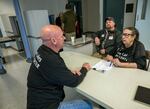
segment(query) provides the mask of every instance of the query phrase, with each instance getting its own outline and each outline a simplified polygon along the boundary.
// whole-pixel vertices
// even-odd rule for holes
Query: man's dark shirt
[[[62,28],[62,26],[61,17],[59,15],[57,18],[56,16],[55,24],[61,28]]]
[[[64,98],[65,97],[63,87],[64,85],[72,87],[74,87],[81,83],[81,82],[85,76],[87,71],[86,68],[83,68],[79,71],[82,73],[81,76],[75,75],[67,68],[63,60],[60,56],[59,53],[56,53],[49,48],[43,45],[38,49],[38,52],[35,57],[31,65],[28,76],[27,80],[28,80],[27,84],[28,88],[27,97],[27,109],[57,109],[59,105],[59,104]]]
[[[101,30],[96,33],[96,34],[99,38],[100,40],[100,44],[101,45],[97,46],[97,52],[100,52],[101,49],[105,49],[106,50],[106,54],[108,54],[115,46],[115,44],[121,41],[121,32],[116,29],[113,31],[109,31],[105,29],[103,30]]]
[[[62,21],[64,24],[64,32],[67,33],[75,32],[76,30],[75,23],[76,25],[76,20],[77,20],[75,12],[73,10],[69,10],[65,12],[62,17]]]
[[[111,55],[115,58],[117,58],[122,62],[135,62],[137,64],[137,68],[145,70],[146,66],[146,62],[145,51],[144,45],[140,42],[139,41],[135,41],[131,47],[127,48],[126,48],[122,42],[118,43],[115,48],[111,51],[109,55]]]

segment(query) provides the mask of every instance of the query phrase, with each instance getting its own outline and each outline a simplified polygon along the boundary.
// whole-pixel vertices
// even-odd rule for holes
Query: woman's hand
[[[118,58],[116,58],[112,60],[112,63],[116,66],[118,67],[121,66],[121,63]]]
[[[100,45],[100,39],[97,37],[95,37],[95,43],[97,46]]]

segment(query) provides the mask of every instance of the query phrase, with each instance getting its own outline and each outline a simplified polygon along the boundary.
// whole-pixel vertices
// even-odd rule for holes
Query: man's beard
[[[105,28],[109,31],[111,31],[115,30],[111,27],[109,26]],[[112,30],[112,29],[113,29],[114,30]]]

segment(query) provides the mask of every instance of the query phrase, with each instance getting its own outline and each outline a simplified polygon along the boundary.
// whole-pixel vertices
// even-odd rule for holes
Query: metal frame
[[[148,71],[150,64],[150,51],[148,50],[145,51],[146,55],[146,70]]]

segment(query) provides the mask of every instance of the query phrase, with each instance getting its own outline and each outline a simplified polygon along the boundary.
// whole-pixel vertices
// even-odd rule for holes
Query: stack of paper
[[[104,60],[101,60],[101,61],[95,64],[92,68],[95,70],[102,71],[106,71],[111,69],[113,65],[112,66],[112,62]]]

